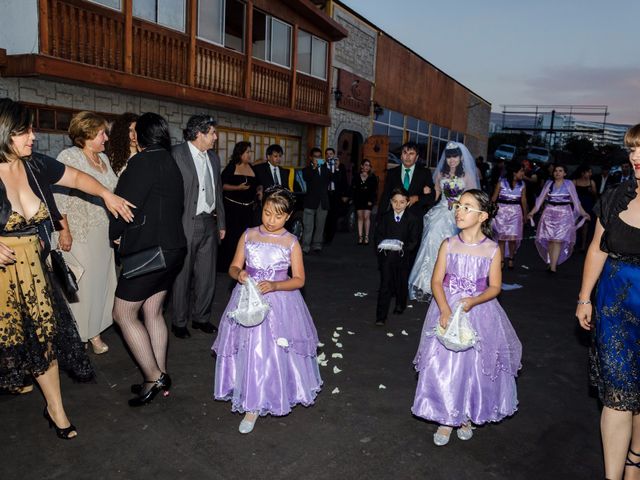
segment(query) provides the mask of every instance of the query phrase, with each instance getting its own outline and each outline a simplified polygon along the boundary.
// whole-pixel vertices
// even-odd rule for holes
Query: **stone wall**
[[[173,143],[182,142],[182,130],[190,116],[197,113],[211,114],[221,126],[243,131],[268,132],[276,134],[300,137],[304,147],[307,125],[245,115],[173,102],[167,100],[85,86],[38,78],[0,78],[0,97],[7,97],[24,102],[111,114],[120,114],[126,112],[141,113],[149,111],[158,113],[166,118],[169,123]],[[50,155],[55,156],[63,149],[71,145],[69,138],[63,133],[37,133],[37,151]]]
[[[332,87],[335,88],[337,84],[338,69],[346,70],[370,81],[375,82],[375,68],[377,31],[372,28],[344,9],[335,4],[333,18],[348,30],[348,37],[334,44]],[[371,116],[364,116],[335,107],[335,98],[331,98],[330,114],[332,121],[328,134],[328,145],[335,148],[338,137],[343,130],[352,130],[360,133],[365,140],[371,133]]]

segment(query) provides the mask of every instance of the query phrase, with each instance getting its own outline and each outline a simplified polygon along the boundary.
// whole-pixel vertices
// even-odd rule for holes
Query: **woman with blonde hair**
[[[77,322],[80,335],[84,342],[90,342],[94,353],[99,354],[108,352],[108,346],[101,338],[101,333],[112,325],[112,309],[117,281],[115,267],[114,253],[108,238],[109,224],[108,214],[102,199],[84,193],[74,189],[59,189],[55,195],[55,200],[63,217],[61,224],[63,228],[59,233],[58,245],[61,250],[68,252],[77,260],[84,270],[78,281],[79,288],[77,298],[69,303]],[[72,119],[69,128],[69,134],[74,146],[64,150],[58,155],[58,161],[84,172],[93,177],[111,191],[116,187],[117,178],[104,151],[104,146],[107,139],[107,122],[102,116],[88,111],[78,112]]]

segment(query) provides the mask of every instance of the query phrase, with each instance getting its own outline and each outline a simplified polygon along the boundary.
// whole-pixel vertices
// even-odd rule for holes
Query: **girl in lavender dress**
[[[464,144],[456,142],[448,142],[433,175],[436,194],[437,205],[430,209],[423,217],[423,237],[411,271],[409,277],[409,299],[427,302],[431,301],[431,277],[441,243],[446,238],[458,232],[455,222],[452,207],[453,203],[459,200],[460,196],[465,190],[479,187],[479,183],[474,158]]]
[[[447,444],[453,427],[457,427],[457,437],[466,441],[473,436],[472,426],[501,420],[515,413],[518,404],[515,378],[520,367],[522,349],[521,344],[506,314],[496,299],[501,289],[501,258],[498,245],[489,238],[491,231],[490,220],[494,216],[496,207],[485,192],[475,189],[466,191],[454,205],[456,224],[461,232],[445,240],[440,247],[432,279],[433,300],[429,308],[425,320],[419,347],[414,363],[419,375],[412,413],[440,425],[434,436],[434,443],[439,446]],[[476,331],[478,340],[472,349],[455,352],[444,347],[434,334],[438,326],[446,328],[454,308],[460,303],[464,304],[472,328]]]
[[[236,286],[220,321],[220,332],[212,347],[217,355],[214,386],[215,400],[232,400],[232,410],[246,414],[239,427],[240,433],[251,433],[257,417],[269,414],[279,416],[287,415],[296,404],[312,405],[322,385],[316,358],[318,338],[312,319],[299,290],[306,282],[301,248],[295,236],[287,232],[284,227],[293,210],[295,198],[291,192],[279,186],[265,190],[261,226],[247,229],[240,239],[229,270],[230,277],[242,284],[250,277],[255,280],[262,294],[271,307],[262,323],[253,327],[245,327],[235,322],[228,314],[237,308],[241,285]],[[287,275],[291,266],[292,276]]]
[[[561,264],[571,256],[576,238],[576,230],[580,228],[584,222],[590,218],[581,205],[575,187],[571,181],[565,180],[566,174],[566,168],[561,165],[556,165],[553,171],[553,180],[547,181],[536,201],[535,206],[526,218],[531,220],[536,212],[545,204],[537,229],[535,243],[540,255],[547,265],[550,273],[556,273],[557,265]]]
[[[515,255],[523,238],[523,219],[527,211],[526,189],[524,182],[524,170],[521,164],[512,162],[507,165],[505,177],[501,178],[497,185],[493,194],[492,201],[498,203],[498,211],[493,222],[494,237],[498,242],[503,259],[507,261],[508,268],[513,270]]]

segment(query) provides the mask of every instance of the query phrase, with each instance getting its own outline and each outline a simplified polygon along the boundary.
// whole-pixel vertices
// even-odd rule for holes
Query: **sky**
[[[501,112],[504,104],[608,105],[610,113],[607,122],[629,124],[640,123],[640,43],[637,36],[640,31],[640,0],[459,0],[455,2],[439,0],[395,0],[391,9],[391,2],[375,0],[341,0],[348,6],[492,104],[492,111]]]

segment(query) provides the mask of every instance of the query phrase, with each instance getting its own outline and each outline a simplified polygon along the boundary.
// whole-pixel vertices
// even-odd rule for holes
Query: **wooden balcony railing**
[[[160,28],[146,22],[134,21],[133,30],[133,73],[174,83],[188,84],[188,64],[189,40],[186,35]]]
[[[124,34],[124,18],[116,12],[106,12],[92,4],[61,0],[42,0],[47,2],[47,7],[49,14],[47,31],[49,50],[43,53],[68,60],[110,69],[123,70]]]
[[[218,93],[240,97],[244,96],[244,87],[245,67],[246,63],[244,55],[233,52],[229,50],[202,42],[197,44],[196,59],[196,76],[195,87],[203,89],[213,91]]]
[[[260,62],[259,64],[255,59],[252,65],[251,92],[251,99],[260,102],[285,107],[290,107],[290,94],[291,72],[285,69],[272,65]]]
[[[169,29],[83,0],[38,0],[40,14],[41,54],[105,69],[164,81],[209,92],[227,95],[235,98],[312,114],[328,115],[329,83],[297,72],[295,79],[292,70],[254,59],[249,67],[246,55],[196,39],[187,34]],[[257,110],[269,115],[274,112],[261,104]]]
[[[296,95],[296,109],[313,113],[323,113],[327,111],[328,87],[327,82],[313,77],[298,73],[296,79],[297,88]]]

